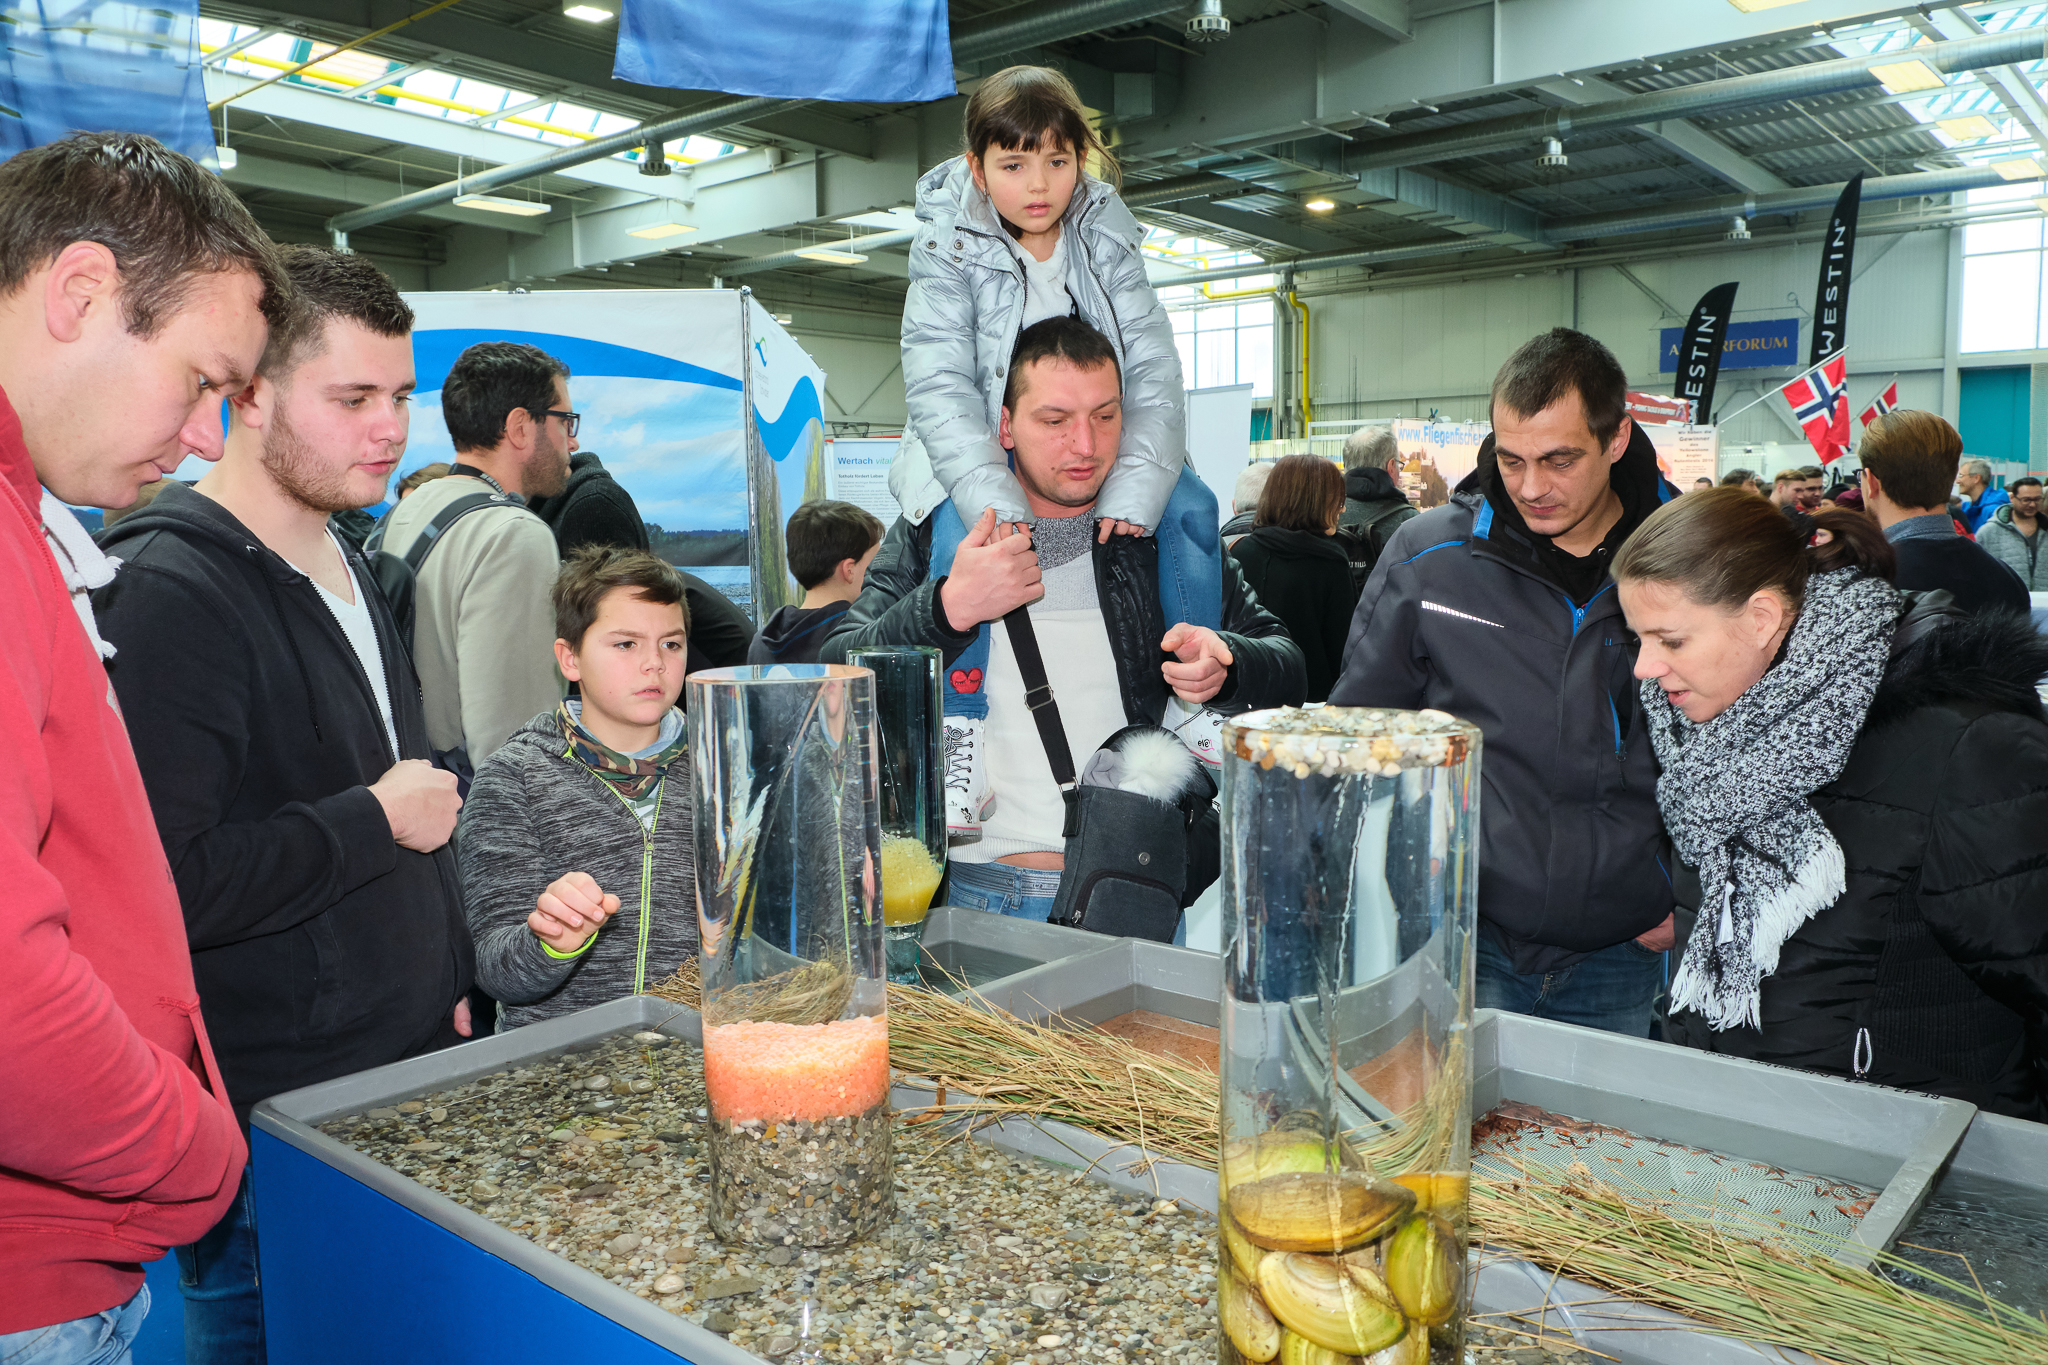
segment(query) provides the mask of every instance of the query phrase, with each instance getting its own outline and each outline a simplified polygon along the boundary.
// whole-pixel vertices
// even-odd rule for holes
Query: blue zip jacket
[[[1478,903],[1482,919],[1524,974],[1556,970],[1655,928],[1673,908],[1669,855],[1655,797],[1656,769],[1632,675],[1636,649],[1607,575],[1583,605],[1575,603],[1552,568],[1548,546],[1528,532],[1497,480],[1489,437],[1476,470],[1446,504],[1423,512],[1396,530],[1373,570],[1353,618],[1342,675],[1328,700],[1334,705],[1440,709],[1483,729]],[[1654,447],[1638,428],[1611,476],[1627,507],[1622,534],[1676,492],[1658,473]]]

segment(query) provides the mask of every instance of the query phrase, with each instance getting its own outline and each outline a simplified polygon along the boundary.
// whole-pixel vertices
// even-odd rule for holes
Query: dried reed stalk
[[[1470,1211],[1474,1234],[1489,1246],[1583,1281],[1622,1299],[1670,1309],[1718,1335],[1806,1352],[1830,1365],[2048,1365],[2048,1321],[1994,1301],[1972,1282],[1943,1280],[1950,1291],[1983,1299],[1980,1308],[1925,1294],[1814,1254],[1727,1232],[1674,1206],[1634,1200],[1582,1173],[1560,1181],[1532,1174],[1515,1182],[1473,1178]],[[1216,1074],[1094,1032],[1054,1030],[929,991],[891,985],[888,992],[892,1064],[934,1082],[946,1114],[1053,1118],[1155,1154],[1214,1170],[1219,1149],[1220,1086]],[[1399,1130],[1358,1142],[1359,1151],[1384,1170],[1427,1169],[1454,1149],[1461,1097],[1441,1089],[1402,1114]],[[699,994],[693,961],[653,992],[694,1009]],[[1878,1262],[1934,1281],[1942,1278],[1887,1254]],[[946,1102],[950,1091],[972,1096],[965,1102]]]

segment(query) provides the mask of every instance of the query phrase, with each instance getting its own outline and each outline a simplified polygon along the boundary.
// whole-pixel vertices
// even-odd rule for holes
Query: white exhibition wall
[[[1717,283],[1739,281],[1734,321],[1800,318],[1799,358],[1804,361],[1818,262],[1817,244],[1782,247],[1756,245],[1627,266],[1642,288],[1613,266],[1547,272],[1535,256],[1526,275],[1402,287],[1395,280],[1362,292],[1310,293],[1312,395],[1318,419],[1442,416],[1452,420],[1484,420],[1491,377],[1516,346],[1551,326],[1575,326],[1598,337],[1616,352],[1635,389],[1669,393],[1674,379],[1657,366],[1661,328],[1681,326],[1698,297]],[[1954,413],[1941,384],[1947,341],[1949,230],[1867,237],[1859,243],[1849,320],[1850,400],[1858,410],[1897,374],[1902,405]],[[1804,442],[1783,401],[1772,399],[1723,425],[1723,452],[1749,444]],[[1798,369],[1722,370],[1716,412],[1727,413],[1794,376]]]

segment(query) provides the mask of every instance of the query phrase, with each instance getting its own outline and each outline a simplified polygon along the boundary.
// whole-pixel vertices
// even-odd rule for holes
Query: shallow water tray
[[[1221,960],[1218,955],[1149,941],[1089,934],[1096,951],[987,983],[976,990],[977,996],[992,1006],[1033,1022],[1057,1021],[1074,1027],[1089,1026],[1116,1035],[1149,1051],[1170,1055],[1214,1071],[1218,1065],[1221,982]]]
[[[1878,1087],[1483,1009],[1474,1016],[1474,1117],[1515,1102],[1664,1144],[1677,1144],[1768,1169],[1830,1178],[1878,1191],[1875,1201],[1851,1224],[1847,1241],[1816,1246],[1850,1265],[1868,1265],[1873,1252],[1888,1247],[1925,1201],[1976,1112],[1964,1102]],[[1640,1365],[1732,1365],[1806,1359],[1802,1354],[1755,1347],[1693,1330],[1680,1315],[1607,1297],[1592,1287],[1517,1261],[1487,1260],[1475,1283],[1474,1312],[1517,1312],[1594,1350]],[[1597,1158],[1586,1163],[1599,1178],[1609,1178]]]
[[[702,1365],[759,1365],[761,1358],[684,1318],[676,1316],[318,1131],[330,1119],[452,1088],[490,1074],[550,1058],[626,1031],[651,1028],[694,1043],[702,1038],[697,1014],[663,999],[639,996],[272,1098],[257,1106],[252,1125],[253,1180],[262,1228],[261,1264],[266,1330],[272,1359],[302,1365],[426,1362],[442,1365],[510,1361],[698,1362]],[[1014,1120],[975,1130],[975,1140],[1089,1172],[1091,1178],[1134,1194],[1177,1199],[1213,1212],[1216,1184],[1213,1173],[1177,1163],[1139,1172],[1139,1152],[1059,1123]],[[892,1096],[898,1109],[921,1109],[932,1102],[928,1092],[898,1086]]]
[[[1109,941],[1099,934],[968,908],[936,907],[928,915],[922,937],[922,970],[926,986],[953,994],[1032,970],[1046,964],[1101,951]]]
[[[1924,1207],[1899,1236],[1896,1251],[1909,1260],[2017,1308],[2037,1313],[2048,1300],[2048,1126],[1979,1112]],[[1940,1292],[1936,1286],[1902,1275],[1914,1287]],[[1958,1300],[1974,1301],[1976,1296],[1967,1290],[1950,1292]],[[1969,1266],[1949,1255],[1951,1251],[1969,1256]]]

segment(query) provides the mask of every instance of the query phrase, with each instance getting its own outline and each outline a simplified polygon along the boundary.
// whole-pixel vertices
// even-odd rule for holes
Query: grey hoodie
[[[2041,556],[2042,541],[2038,529],[2032,548],[2014,523],[2010,504],[1998,506],[1976,532],[1977,545],[2015,572],[2030,592],[2048,591],[2048,556]]]
[[[997,435],[1008,366],[1026,306],[1026,280],[1008,235],[985,193],[976,187],[966,158],[954,157],[920,178],[916,211],[922,227],[913,241],[901,339],[910,421],[889,477],[890,488],[908,520],[919,525],[949,494],[969,525],[989,506],[1005,521],[1033,520]],[[1065,215],[1067,288],[1080,314],[1115,344],[1123,378],[1124,420],[1119,457],[1098,498],[1095,514],[1156,528],[1186,458],[1181,365],[1170,322],[1145,274],[1140,248],[1143,231],[1110,185],[1085,177]]]
[[[568,754],[555,711],[531,719],[481,766],[464,804],[455,842],[467,915],[476,947],[478,984],[502,1003],[501,1031],[580,1010],[635,992],[643,935],[645,943],[644,983],[661,981],[697,951],[690,764],[679,758],[668,767],[651,838],[620,796]],[[603,891],[620,896],[621,910],[598,931],[595,942],[575,958],[555,958],[525,924],[542,890],[569,870],[588,873]]]

